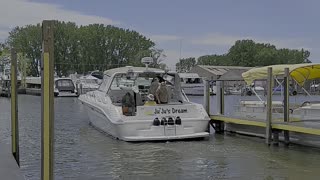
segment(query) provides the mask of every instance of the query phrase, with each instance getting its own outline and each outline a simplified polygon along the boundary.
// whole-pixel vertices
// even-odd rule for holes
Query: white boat
[[[320,102],[307,102],[309,101],[303,103],[299,108],[294,104],[290,104],[290,109],[289,120],[297,124],[297,126],[320,127]],[[308,80],[320,78],[320,64],[296,64],[294,65],[277,65],[271,66],[273,69],[273,76],[283,76],[284,72],[284,68],[289,68],[289,74],[292,80],[296,81],[298,85],[300,85],[303,89],[303,84]],[[266,102],[260,96],[256,94],[259,99],[258,101],[240,101],[238,108],[232,115],[232,117],[258,120],[262,121],[266,120],[267,109]],[[320,147],[320,143],[319,136],[310,134],[306,134],[294,132],[290,132],[290,136],[291,142],[299,144],[308,145],[313,146]],[[265,128],[257,127],[250,127],[243,125],[227,123],[226,127],[227,131],[237,132],[237,133],[261,136],[264,137],[265,133]],[[245,81],[249,84],[256,79],[265,79],[267,74],[267,67],[262,67],[260,68],[254,68],[250,70],[247,74],[243,74]],[[272,121],[283,121],[284,114],[283,113],[283,106],[284,106],[282,101],[272,101]],[[274,91],[278,88],[274,88],[273,92]],[[281,134],[279,138],[282,138]]]
[[[305,102],[301,104],[301,106],[293,110],[292,111],[292,116],[294,116],[302,120],[318,120],[320,124],[320,102],[318,101],[305,101]]]
[[[204,94],[204,86],[203,79],[196,73],[179,73],[180,78],[181,82],[181,87],[186,95],[198,95],[203,96]]]
[[[76,87],[71,78],[55,78],[54,87],[54,96],[59,97],[77,97],[78,95],[78,93]]]
[[[178,74],[173,72],[169,73],[159,69],[135,67],[123,67],[109,70],[104,72],[104,78],[102,83],[98,90],[89,92],[80,96],[79,100],[86,106],[89,117],[90,124],[101,131],[106,133],[118,139],[126,141],[146,141],[169,140],[177,140],[195,138],[201,138],[208,137],[209,133],[206,130],[210,119],[202,105],[190,102],[186,96],[181,92],[180,79]],[[164,104],[156,104],[154,102],[150,105],[150,100],[146,103],[152,81],[156,77],[165,80],[167,83],[166,87],[168,91],[168,102]]]
[[[307,64],[280,65],[276,65],[257,68],[253,68],[242,74],[243,77],[247,84],[253,84],[252,82],[258,79],[266,79],[267,75],[267,68],[272,66],[274,73],[273,71],[273,75],[278,83],[277,76],[284,76],[284,68],[289,68],[289,72],[291,79],[297,83],[308,95],[308,93],[303,87],[304,83],[309,80],[320,78],[320,69],[318,68],[319,64],[311,64],[313,63]],[[239,111],[244,112],[249,109],[249,113],[266,112],[266,103],[261,96],[262,95],[256,92],[260,91],[264,91],[264,88],[259,86],[250,89],[252,90],[251,94],[255,94],[259,101],[240,101]],[[295,118],[298,114],[307,114],[312,111],[309,109],[318,109],[316,108],[320,103],[320,102],[315,102],[311,103],[307,102],[300,107],[292,109],[292,117],[294,114]],[[272,101],[272,107],[274,113],[283,113],[283,101]],[[273,88],[273,94],[279,93],[279,91],[283,91],[283,85],[280,83],[277,87]],[[295,90],[289,87],[289,95],[296,95],[297,93]],[[281,92],[282,95],[285,92]],[[292,105],[292,107],[297,105]],[[320,110],[319,112],[320,116]]]
[[[54,96],[57,97],[65,97],[63,96],[72,97],[77,97],[78,95],[77,90],[71,78],[54,78]],[[26,77],[26,94],[37,95],[41,95],[41,77]]]

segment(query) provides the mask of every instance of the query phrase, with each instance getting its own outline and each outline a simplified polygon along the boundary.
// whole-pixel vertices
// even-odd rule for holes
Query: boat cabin
[[[107,93],[111,100],[114,105],[121,106],[123,105],[123,100],[126,95],[130,95],[130,97],[133,97],[135,106],[143,106],[148,99],[147,96],[152,93],[156,98],[155,92],[158,86],[154,88],[154,84],[165,83],[165,86],[168,98],[167,104],[182,104],[186,99],[181,92],[180,83],[180,79],[177,73],[172,73],[166,72],[162,70],[151,68],[146,69],[142,67],[124,67],[110,70],[105,72],[103,81],[99,89],[99,90]]]

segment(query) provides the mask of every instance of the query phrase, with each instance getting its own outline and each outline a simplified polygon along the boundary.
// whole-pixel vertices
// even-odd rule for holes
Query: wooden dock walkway
[[[302,121],[285,122],[277,121],[272,121],[271,125],[272,129],[283,130],[288,130],[288,131],[301,133],[315,135],[319,135],[320,137],[320,121],[316,121],[312,120],[308,121],[309,120],[306,120]],[[221,122],[237,124],[250,126],[254,126],[266,128],[266,122],[263,120],[251,119],[247,119],[235,117],[229,117],[221,115],[212,115],[211,117],[212,121],[221,121]]]
[[[222,115],[212,115],[210,124],[213,126],[217,133],[222,133],[225,131],[232,132],[244,135],[254,136],[266,138],[267,144],[271,144],[278,145],[281,139],[285,145],[289,145],[291,143],[307,146],[310,146],[320,148],[320,120],[304,120],[300,121],[296,120],[287,122],[283,122],[283,119],[273,119],[269,128],[265,120],[241,117],[229,117]],[[271,136],[266,133],[270,130],[266,129],[270,129]]]
[[[12,154],[11,155],[10,146],[11,145],[0,142],[0,179],[7,180],[24,180],[24,178]]]

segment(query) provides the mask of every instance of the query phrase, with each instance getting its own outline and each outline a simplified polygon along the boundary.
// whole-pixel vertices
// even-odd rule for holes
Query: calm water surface
[[[320,179],[320,150],[297,146],[292,146],[288,148],[280,147],[266,147],[263,139],[241,136],[219,135],[211,134],[210,139],[201,141],[186,141],[151,143],[129,143],[117,140],[99,132],[88,125],[88,117],[83,108],[76,98],[55,98],[55,179],[99,180],[108,179],[233,179]],[[41,112],[40,107],[41,97],[24,95],[19,95],[20,146],[21,168],[27,180],[40,180],[40,140]],[[0,141],[10,144],[10,99],[0,97]],[[226,96],[226,113],[232,112],[240,97],[236,96]],[[292,101],[300,102],[307,100],[305,96],[300,97],[293,97]],[[190,97],[191,101],[202,103],[203,97]],[[214,113],[215,97],[211,97],[212,103],[211,109]]]

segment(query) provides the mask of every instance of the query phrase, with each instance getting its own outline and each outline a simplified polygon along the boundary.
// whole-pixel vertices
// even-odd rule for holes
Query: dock
[[[320,148],[320,121],[309,120],[287,122],[283,122],[283,120],[279,119],[273,119],[270,129],[271,129],[271,135],[270,139],[273,145],[279,145],[279,142],[284,142],[285,145],[289,145],[289,143]],[[247,119],[240,117],[230,117],[222,115],[212,115],[210,123],[216,130],[216,132],[221,133],[225,131],[232,133],[237,133],[237,134],[253,136],[257,137],[268,138],[266,133],[267,125],[266,120],[256,119]],[[290,132],[290,138],[287,140],[285,140],[285,132]],[[223,129],[220,128],[223,127]]]
[[[320,136],[320,122],[316,123],[305,120],[306,121],[297,121],[289,122],[273,121],[271,125],[271,126],[273,130],[278,130],[283,131],[285,130],[293,132],[302,133],[313,135],[317,135]],[[261,127],[266,128],[266,122],[262,120],[254,119],[247,119],[241,118],[229,117],[221,115],[212,115],[211,118],[212,123],[221,122],[235,124],[250,126],[255,127]]]
[[[285,145],[289,145],[291,143],[316,147],[320,149],[320,119],[307,117],[302,119],[305,115],[295,115],[289,112],[291,107],[289,103],[289,68],[285,67],[283,71],[275,71],[283,73],[284,77],[283,87],[284,85],[284,99],[279,103],[272,101],[272,83],[274,79],[271,66],[264,70],[267,77],[267,94],[266,101],[264,101],[257,95],[260,100],[258,104],[240,104],[240,114],[235,113],[227,116],[224,112],[225,105],[224,98],[224,81],[217,81],[217,89],[218,89],[216,106],[217,114],[210,114],[210,104],[208,94],[205,94],[204,101],[204,105],[211,119],[210,124],[215,130],[216,133],[224,133],[225,131],[235,133],[246,135],[261,137],[266,139],[266,144],[271,145],[271,144],[278,145],[280,141],[283,141]],[[279,113],[278,111],[280,107],[281,111]],[[206,81],[206,86],[209,86]],[[257,108],[256,113],[254,108]],[[293,112],[294,107],[291,111]]]
[[[11,155],[10,146],[11,145],[0,142],[0,173],[1,179],[12,180],[24,180],[24,178],[12,154]]]

